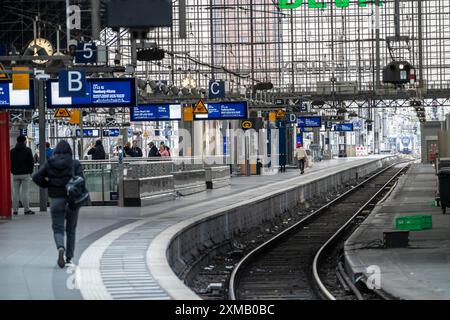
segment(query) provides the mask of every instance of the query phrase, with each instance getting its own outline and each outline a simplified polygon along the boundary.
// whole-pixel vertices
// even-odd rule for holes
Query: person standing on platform
[[[105,160],[106,158],[106,154],[101,140],[97,140],[90,150],[88,151],[88,155],[90,155],[92,156],[92,160]]]
[[[136,154],[131,147],[131,143],[129,142],[127,142],[124,147],[123,149],[124,153],[124,156],[127,157],[136,157]]]
[[[30,179],[34,169],[34,158],[31,149],[26,146],[26,136],[19,136],[17,139],[17,144],[10,152],[11,168],[11,172],[13,176],[13,197],[12,195],[13,214],[18,215],[20,191],[22,191],[23,206],[25,215],[32,215],[35,213],[29,209],[29,193]]]
[[[149,144],[150,150],[148,156],[149,158],[158,157],[160,156],[158,149],[153,142],[150,142]]]
[[[53,149],[51,147],[49,142],[46,142],[46,159],[50,159],[52,157],[53,153]]]
[[[135,157],[143,157],[143,153],[141,148],[138,147],[138,141],[136,140],[133,141],[132,149],[135,155]]]
[[[48,188],[48,193],[50,200],[50,208],[52,220],[52,227],[54,235],[54,239],[58,252],[57,264],[60,268],[64,268],[66,264],[71,264],[74,256],[77,223],[79,211],[79,208],[72,208],[68,203],[66,187],[74,172],[76,176],[84,177],[82,166],[78,160],[74,160],[72,150],[68,142],[63,140],[55,148],[53,157],[47,160],[45,164],[37,173],[33,175],[33,181],[39,186],[43,188]],[[66,245],[64,243],[66,231]],[[66,258],[64,261],[64,254]]]
[[[307,153],[306,151],[301,144],[300,144],[296,150],[295,153],[295,157],[297,158],[300,171],[301,174],[304,174],[305,166],[305,164],[307,160]]]
[[[161,157],[166,157],[164,158],[170,157],[170,153],[168,149],[168,147],[161,145],[159,152]]]

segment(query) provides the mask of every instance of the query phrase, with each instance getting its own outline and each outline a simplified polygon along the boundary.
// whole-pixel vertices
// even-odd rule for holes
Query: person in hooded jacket
[[[55,242],[58,252],[57,264],[61,269],[67,264],[71,264],[74,256],[76,229],[79,211],[79,208],[75,209],[70,207],[67,200],[66,185],[72,177],[73,168],[76,176],[84,177],[82,166],[79,161],[73,159],[72,150],[68,142],[63,140],[59,142],[55,149],[52,158],[48,159],[44,166],[33,176],[33,181],[39,186],[43,188],[48,188],[48,193],[50,200],[50,208],[52,220],[52,226]],[[67,238],[65,247],[65,231]],[[66,260],[63,259],[65,254]]]
[[[90,155],[92,156],[92,160],[105,160],[106,158],[106,154],[101,140],[97,140],[94,146],[88,151],[88,155]]]

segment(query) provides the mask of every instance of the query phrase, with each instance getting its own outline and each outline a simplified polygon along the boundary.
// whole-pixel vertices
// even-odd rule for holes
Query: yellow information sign
[[[58,109],[57,109],[54,115],[55,118],[70,118],[71,116],[71,115],[68,109],[64,108],[60,108]]]
[[[81,120],[81,110],[71,110],[70,113],[70,118],[69,123],[72,124],[76,125],[80,124]]]
[[[208,114],[208,108],[207,110],[206,106],[202,100],[200,100],[196,105],[193,112],[195,114]]]
[[[192,106],[188,106],[183,108],[183,121],[187,122],[191,122],[194,121],[193,108]]]
[[[13,90],[29,90],[30,88],[30,74],[28,73],[13,73],[12,77],[13,86]],[[12,70],[13,72],[16,71],[29,71],[29,67],[13,67]]]
[[[276,113],[274,112],[269,112],[269,122],[275,122],[276,120]]]

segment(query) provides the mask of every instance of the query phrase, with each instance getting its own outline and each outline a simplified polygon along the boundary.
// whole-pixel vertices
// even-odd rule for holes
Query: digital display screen
[[[47,84],[47,90],[48,108],[57,108],[67,106],[75,108],[92,107],[132,107],[136,106],[137,92],[134,78],[116,78],[114,79],[87,79],[87,83],[86,94],[81,97],[61,97],[59,93],[59,83],[55,80],[49,80]]]
[[[208,110],[208,114],[196,114],[195,117],[196,120],[231,120],[248,119],[248,109],[247,102],[225,102],[223,103],[213,103],[205,104]]]
[[[348,123],[346,124],[336,124],[335,129],[335,131],[342,132],[350,132],[354,131],[354,127],[352,123]]]
[[[322,125],[321,117],[299,117],[297,123],[299,127],[309,127],[307,128],[321,127]]]
[[[99,131],[98,129],[83,129],[83,137],[98,137],[100,136]],[[76,131],[76,136],[79,137],[81,136],[81,131],[82,130],[78,129]]]
[[[33,83],[30,83],[30,90],[13,90],[13,85],[11,81],[5,80],[7,81],[0,81],[0,109],[30,109],[34,108],[34,97],[32,87],[33,89]]]
[[[106,137],[119,137],[120,135],[120,129],[105,129],[107,130],[103,130],[103,136]]]
[[[182,108],[181,104],[149,104],[147,105],[140,105],[136,107],[131,108],[130,113],[131,121],[163,121],[178,120],[182,120]]]

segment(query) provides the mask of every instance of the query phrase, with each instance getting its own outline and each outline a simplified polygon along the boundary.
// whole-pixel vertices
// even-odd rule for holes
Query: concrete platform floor
[[[84,279],[83,283],[93,287],[93,291],[86,290],[88,296],[93,299],[164,299],[168,297],[148,273],[145,257],[145,252],[153,238],[171,225],[188,218],[207,212],[227,201],[235,201],[235,195],[248,199],[277,183],[281,183],[290,179],[311,179],[315,172],[326,170],[338,170],[343,166],[363,164],[381,157],[336,159],[315,164],[313,168],[307,170],[305,175],[300,177],[297,170],[291,170],[287,172],[269,176],[235,177],[231,179],[231,186],[177,199],[173,201],[142,208],[96,207],[85,207],[81,210],[78,225],[75,264],[83,252],[84,264],[92,278]],[[83,299],[82,295],[74,283],[74,269],[61,270],[56,265],[56,251],[51,230],[51,220],[47,212],[31,216],[20,215],[7,222],[0,223],[0,299]],[[96,285],[102,286],[107,295],[96,295]],[[155,293],[154,295],[145,294],[150,287]],[[132,251],[125,250],[131,247],[136,249]],[[109,247],[100,247],[107,243]]]
[[[384,203],[378,205],[372,214],[365,222],[348,240],[345,245],[347,266],[354,274],[361,273],[368,275],[366,268],[370,266],[378,266],[381,271],[381,289],[397,298],[404,299],[450,299],[450,214],[443,215],[441,209],[433,206],[436,186],[436,178],[433,167],[429,165],[414,164],[407,174],[400,180],[396,189]],[[410,248],[390,249],[373,248],[378,246],[383,237],[383,231],[393,231],[396,217],[407,215],[420,215],[432,215],[433,221],[433,229],[420,231],[410,231]]]

